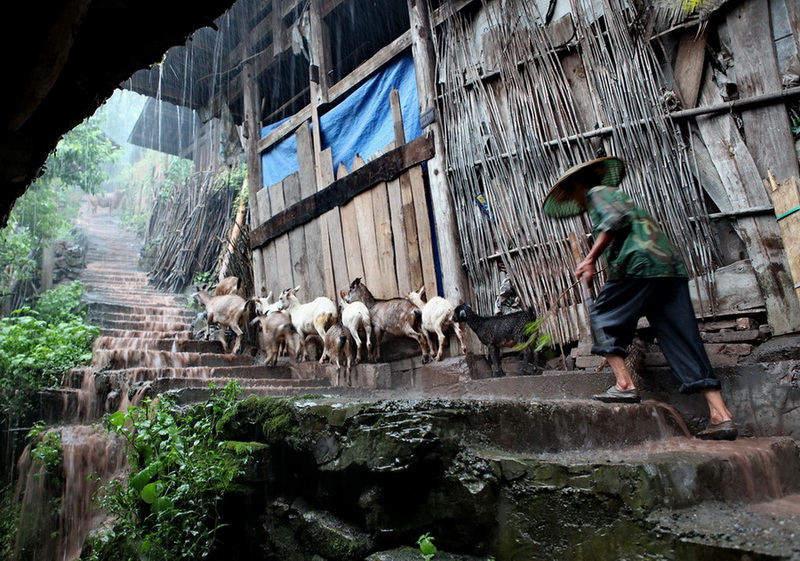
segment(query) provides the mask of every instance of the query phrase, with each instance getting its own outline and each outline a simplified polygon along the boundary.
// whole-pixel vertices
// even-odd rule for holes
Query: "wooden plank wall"
[[[354,278],[359,276],[377,298],[390,298],[424,286],[427,294],[437,294],[438,288],[433,251],[433,233],[429,216],[424,173],[421,165],[415,165],[391,180],[378,183],[341,206],[254,249],[254,268],[263,263],[257,277],[263,279],[262,297],[271,290],[275,298],[284,288],[300,285],[301,302],[323,295],[335,300]],[[276,184],[258,191],[259,208],[264,209],[255,225],[260,225],[275,214],[309,194],[309,160],[301,157],[301,170]],[[334,179],[330,150],[324,150],[319,161],[326,184],[353,172],[340,163]],[[301,140],[298,134],[298,152],[303,153],[306,140]],[[357,169],[365,164],[358,156],[353,167]]]

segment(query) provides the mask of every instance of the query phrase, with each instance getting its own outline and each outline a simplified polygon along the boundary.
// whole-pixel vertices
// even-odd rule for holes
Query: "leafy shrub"
[[[12,225],[0,231],[0,296],[9,291],[16,281],[28,278],[34,269],[35,261],[32,256],[33,255],[34,241],[32,236],[27,228]]]
[[[114,522],[107,532],[91,540],[91,561],[164,560],[195,560],[207,557],[211,550],[220,522],[216,507],[223,495],[236,487],[234,481],[243,471],[250,451],[264,446],[257,443],[226,442],[219,439],[218,428],[225,411],[235,406],[239,386],[231,382],[224,390],[208,401],[182,413],[177,410],[169,395],[162,394],[156,404],[147,403],[109,416],[107,424],[109,429],[125,439],[129,448],[129,475],[103,486],[98,496],[99,502]]]
[[[43,388],[57,385],[59,375],[67,372],[77,365],[88,363],[92,356],[92,343],[100,332],[99,328],[85,323],[78,311],[82,285],[55,290],[53,295],[45,293],[36,308],[24,307],[15,311],[8,317],[0,318],[0,414],[17,418],[28,412],[32,405],[32,397]]]
[[[62,435],[60,431],[49,431],[44,421],[38,421],[28,433],[28,438],[32,441],[31,453],[31,459],[39,461],[46,467],[48,471],[55,472],[60,469],[63,464],[62,445]]]
[[[79,281],[74,281],[73,283],[55,288],[44,293],[40,296],[35,306],[39,319],[51,324],[86,318],[86,306],[80,301],[85,289],[84,285]]]

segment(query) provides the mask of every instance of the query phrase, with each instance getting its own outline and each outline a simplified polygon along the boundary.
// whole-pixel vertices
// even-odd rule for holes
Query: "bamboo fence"
[[[649,43],[630,32],[638,16],[628,4],[617,0],[603,0],[601,13],[594,13],[592,6],[573,1],[571,16],[572,38],[565,44],[555,45],[534,4],[521,0],[483,5],[486,21],[476,21],[471,10],[450,16],[434,31],[441,91],[439,98],[450,186],[455,205],[466,269],[479,311],[489,314],[500,282],[497,260],[504,261],[524,305],[534,307],[538,313],[557,310],[546,328],[558,343],[578,340],[584,324],[580,292],[574,285],[575,262],[568,235],[577,231],[581,254],[588,252],[590,225],[586,216],[556,221],[543,215],[540,204],[550,187],[568,167],[605,154],[619,156],[629,164],[622,188],[653,214],[681,249],[702,298],[710,298],[716,259],[708,241],[710,229],[700,187],[691,172],[691,157],[678,129],[666,117],[659,65]],[[474,40],[483,32],[483,48]],[[614,18],[602,18],[602,13],[614,13]],[[488,206],[477,203],[481,195]]]
[[[168,195],[156,198],[146,231],[143,250],[151,284],[162,290],[181,292],[189,286],[198,273],[209,272],[213,273],[220,262],[221,251],[228,246],[227,240],[233,231],[236,198],[242,186],[229,184],[225,178],[204,172],[194,174],[181,184],[172,189]],[[244,253],[240,258],[229,260],[228,272],[239,277],[252,288],[248,254]],[[240,233],[235,244],[239,252],[248,252],[249,244],[246,233]]]

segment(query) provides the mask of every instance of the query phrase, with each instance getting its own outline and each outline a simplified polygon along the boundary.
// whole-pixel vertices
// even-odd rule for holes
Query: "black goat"
[[[500,349],[514,346],[527,341],[529,336],[525,334],[525,326],[537,319],[533,309],[497,316],[480,316],[473,311],[469,305],[462,304],[455,308],[453,319],[458,322],[466,322],[481,342],[489,348],[489,358],[493,377],[505,376],[502,369]],[[531,359],[532,350],[527,346],[521,354],[521,370],[525,370]]]

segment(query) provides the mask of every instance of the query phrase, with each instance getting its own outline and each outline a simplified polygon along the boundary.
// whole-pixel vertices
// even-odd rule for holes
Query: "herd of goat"
[[[211,324],[217,324],[224,352],[229,352],[225,330],[229,329],[237,336],[231,352],[235,354],[240,350],[248,321],[256,329],[259,347],[265,354],[267,364],[274,365],[280,355],[285,354],[294,359],[309,360],[308,342],[315,337],[323,344],[318,362],[323,363],[326,359],[349,372],[360,360],[379,362],[381,355],[381,342],[385,334],[408,337],[418,342],[424,362],[442,360],[447,331],[452,328],[459,340],[462,354],[468,353],[460,324],[465,323],[488,349],[493,376],[502,376],[501,349],[526,341],[525,327],[536,319],[532,310],[497,316],[479,316],[466,304],[455,306],[443,297],[435,296],[425,301],[424,286],[419,291],[388,299],[376,298],[359,278],[353,280],[347,291],[341,289],[339,306],[324,295],[302,304],[297,296],[300,286],[284,290],[274,302],[271,293],[265,298],[255,298],[249,301],[240,294],[241,283],[237,277],[225,277],[211,291],[207,286],[197,287],[197,296],[206,311],[205,338],[209,338]],[[526,351],[521,359],[527,364],[530,357]]]

